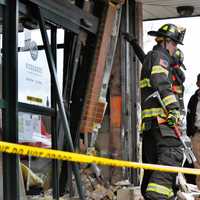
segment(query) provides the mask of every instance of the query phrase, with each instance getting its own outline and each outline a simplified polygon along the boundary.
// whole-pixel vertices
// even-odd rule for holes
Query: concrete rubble
[[[135,187],[127,180],[123,180],[115,183],[116,184],[111,184],[105,179],[101,176],[97,177],[93,170],[92,171],[91,167],[87,167],[81,170],[81,176],[87,200],[140,200],[144,200],[140,192],[140,188],[139,186]],[[200,189],[199,191],[196,185],[189,184],[185,182],[184,185],[182,181],[182,186],[180,187],[180,191],[178,191],[177,196],[177,200],[200,200]],[[46,189],[48,190],[43,189],[43,192],[39,195],[32,195],[34,196],[27,195],[27,200],[53,200],[52,195],[52,189]],[[76,200],[80,199],[77,192],[75,188],[75,195],[73,197],[69,197],[69,193],[65,194],[64,196],[60,197],[60,200]],[[74,177],[72,181],[74,186],[75,187],[75,182]],[[50,182],[49,185],[51,185]]]
[[[103,180],[97,179],[91,171],[90,169],[85,169],[87,170],[82,170],[82,175],[81,173],[82,181],[83,181],[86,193],[86,199],[89,200],[125,200],[123,199],[130,200],[143,200],[140,193],[140,188],[138,187],[132,187],[128,180],[121,181],[116,183],[112,185]],[[46,191],[40,195],[27,196],[27,200],[53,200],[52,195],[52,189]],[[69,194],[67,194],[62,197],[60,197],[60,200],[78,200],[79,198],[77,193],[75,197],[69,197]]]

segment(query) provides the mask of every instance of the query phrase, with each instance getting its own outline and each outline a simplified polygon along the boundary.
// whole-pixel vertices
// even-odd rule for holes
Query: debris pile
[[[128,180],[117,182],[116,184],[112,185],[110,184],[102,178],[96,178],[94,173],[91,172],[90,168],[89,168],[82,170],[81,173],[82,180],[84,184],[84,188],[86,192],[86,199],[89,200],[122,200],[122,195],[124,199],[124,194],[127,198],[125,199],[136,200],[142,200],[139,187],[132,187],[132,186]],[[39,195],[29,195],[27,196],[27,200],[53,200],[52,195],[52,189],[48,189],[50,190],[45,191]],[[65,194],[64,196],[60,197],[60,200],[78,200],[79,198],[77,193],[74,197],[69,197],[69,194]],[[75,187],[75,181],[73,178],[73,184]]]

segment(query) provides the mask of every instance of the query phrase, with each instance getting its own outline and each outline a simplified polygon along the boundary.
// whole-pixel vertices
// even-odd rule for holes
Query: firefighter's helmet
[[[186,68],[184,64],[183,63],[184,59],[184,55],[182,51],[178,48],[177,48],[173,55],[174,63],[180,65],[185,71],[186,69]]]
[[[173,24],[165,24],[159,28],[158,31],[149,31],[148,34],[152,36],[162,37],[166,37],[169,38],[178,44],[182,44],[183,46],[183,41],[186,29],[182,27],[179,27]]]

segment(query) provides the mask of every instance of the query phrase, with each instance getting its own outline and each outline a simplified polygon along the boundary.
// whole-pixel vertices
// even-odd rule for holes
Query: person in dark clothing
[[[142,133],[143,137],[142,152],[142,156],[143,162],[155,164],[177,166],[181,166],[183,157],[180,140],[176,138],[173,127],[178,123],[180,116],[180,111],[179,104],[172,90],[171,83],[169,76],[169,69],[172,62],[172,56],[177,48],[177,44],[182,44],[185,32],[185,29],[176,26],[172,24],[165,24],[157,31],[150,31],[148,34],[156,37],[157,44],[153,48],[145,57],[141,73],[140,85],[141,91],[142,122]],[[175,196],[174,191],[175,182],[176,178],[176,174],[172,173],[165,173],[158,171],[151,171],[145,170],[141,187],[142,194],[145,200],[156,200],[160,199],[165,200],[174,199]],[[161,98],[163,103],[169,113],[165,112],[158,99],[159,98],[150,97],[156,90]],[[160,116],[165,119],[165,123],[160,123],[159,120]]]
[[[198,74],[196,84],[198,88],[195,92],[191,97],[188,104],[187,109],[187,114],[186,118],[187,122],[187,135],[190,136],[194,136],[196,132],[200,127],[197,122],[196,120],[198,120],[196,116],[200,114],[200,111],[196,109],[199,101],[200,95],[200,74]]]
[[[186,121],[187,125],[187,135],[191,137],[192,147],[194,153],[196,157],[198,162],[200,162],[200,74],[198,74],[196,84],[198,88],[195,92],[191,97],[188,104],[187,109]],[[188,183],[189,182],[194,184],[196,182],[197,185],[200,190],[200,177],[198,176],[196,177],[196,181],[194,181],[194,176],[187,176]]]

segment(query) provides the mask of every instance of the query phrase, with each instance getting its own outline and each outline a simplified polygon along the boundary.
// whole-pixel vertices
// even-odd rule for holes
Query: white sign
[[[19,52],[18,55],[18,90],[19,88],[18,95],[18,101],[26,103],[34,104],[44,106],[50,106],[50,75],[47,62],[46,59],[45,52],[43,51],[39,51],[38,54],[38,58],[35,60],[33,60],[29,51],[24,51],[26,52]]]
[[[44,50],[38,50],[37,44],[35,41],[31,40],[31,31],[29,30],[25,30],[25,32],[19,35],[19,38],[20,42],[23,38],[24,39],[24,43],[20,50],[18,54],[18,101],[42,106],[50,106],[50,91],[51,87],[50,74],[45,52]]]

